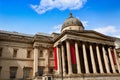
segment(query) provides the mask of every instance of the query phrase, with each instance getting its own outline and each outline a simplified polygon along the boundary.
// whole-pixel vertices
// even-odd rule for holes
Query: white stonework
[[[120,39],[104,35],[95,31],[89,30],[84,30],[84,28],[82,24],[78,19],[74,18],[71,13],[69,18],[66,20],[62,26],[61,32],[60,34],[56,33],[54,33],[50,35],[38,33],[34,35],[29,35],[18,33],[6,31],[1,31],[0,29],[0,80],[11,80],[9,79],[17,80],[22,80],[20,79],[28,80],[26,79],[35,80],[48,80],[48,78],[52,77],[52,80],[120,80],[120,48],[118,48],[120,45],[119,46]],[[57,57],[58,65],[57,63],[58,68],[59,69],[55,70],[55,64],[54,47],[57,47]],[[77,63],[72,63],[73,57],[76,57],[74,58],[76,62]],[[73,50],[71,50],[71,45],[75,45],[74,46]],[[115,44],[117,44],[117,50],[115,50]],[[111,50],[114,50],[113,55],[111,51]]]

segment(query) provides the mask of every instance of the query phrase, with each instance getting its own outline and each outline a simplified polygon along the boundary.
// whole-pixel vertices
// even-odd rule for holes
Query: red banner
[[[54,51],[54,57],[55,69],[56,71],[58,68],[57,57],[57,48],[55,46]]]
[[[75,50],[75,46],[74,45],[70,45],[70,49],[71,55],[72,64],[76,64],[76,59]]]
[[[114,64],[115,65],[116,65],[115,54],[114,56],[114,52],[111,48],[111,53]]]

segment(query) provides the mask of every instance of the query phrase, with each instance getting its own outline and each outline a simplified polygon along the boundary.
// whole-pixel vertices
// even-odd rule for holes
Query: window
[[[31,68],[29,67],[25,67],[23,70],[24,74],[24,78],[30,78]]]
[[[31,58],[31,50],[28,50],[27,53],[27,58]]]
[[[52,58],[53,56],[53,52],[51,51],[50,50],[49,58]]]
[[[43,70],[44,68],[43,67],[39,67],[38,70],[38,75],[41,76],[43,75]]]
[[[43,57],[43,52],[44,51],[40,50],[39,57]]]
[[[49,73],[52,74],[53,74],[53,68],[49,68]]]
[[[2,48],[0,48],[0,58],[2,55]]]
[[[17,67],[10,67],[10,79],[12,79],[16,78],[17,71]]]
[[[0,65],[0,77],[1,75],[2,67]]]
[[[13,53],[13,57],[16,57],[17,55],[17,51],[19,50],[15,49],[14,49]]]
[[[50,76],[49,75],[48,80],[52,80]]]
[[[118,53],[118,57],[120,57],[120,53]]]

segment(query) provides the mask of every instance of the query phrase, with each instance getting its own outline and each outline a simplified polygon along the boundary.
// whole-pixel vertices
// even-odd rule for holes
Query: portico
[[[120,73],[120,68],[118,64],[118,59],[117,61],[116,53],[114,45],[114,40],[112,37],[106,36],[102,34],[95,31],[89,30],[84,30],[84,26],[82,24],[78,19],[73,17],[71,13],[69,17],[62,26],[61,33],[62,31],[61,35],[60,35],[55,39],[54,48],[59,48],[56,50],[60,50],[55,53],[60,56],[57,56],[58,65],[58,69],[56,70],[60,76],[62,74],[64,75],[62,76],[71,75],[69,76],[77,74],[79,75],[86,74],[88,75],[95,74],[93,75],[98,74],[96,75],[115,74]],[[62,70],[63,73],[59,72]]]
[[[61,68],[63,72],[64,77],[65,75],[80,74],[110,74],[119,73],[119,70],[118,72],[116,68],[115,70],[115,66],[118,66],[118,71],[119,69],[119,65],[115,65],[113,59],[113,57],[111,53],[111,50],[114,50],[114,47],[111,45],[96,43],[90,42],[92,43],[85,41],[87,42],[81,41],[70,40],[66,40],[60,44],[59,43],[59,47],[58,48],[62,51],[58,51],[61,53],[56,53],[61,55],[59,56],[62,56],[62,62],[57,65],[62,64],[61,67],[63,68]],[[74,45],[75,49],[75,54],[74,56],[71,56],[71,52],[70,47],[71,44]],[[73,67],[74,64],[72,64],[72,59],[75,55],[76,58],[76,67]],[[75,70],[74,68],[76,68],[77,72],[76,70],[76,73],[74,73],[73,69]],[[82,63],[84,64],[84,69],[81,67],[83,66]],[[82,55],[83,59],[84,60],[80,59]],[[59,61],[61,57],[59,57],[58,56]],[[57,44],[56,48],[58,46]],[[95,50],[92,49],[95,48]],[[66,57],[65,55],[66,53]],[[57,70],[59,71],[61,70]],[[60,73],[62,72],[58,72]],[[115,55],[115,52],[114,53]]]

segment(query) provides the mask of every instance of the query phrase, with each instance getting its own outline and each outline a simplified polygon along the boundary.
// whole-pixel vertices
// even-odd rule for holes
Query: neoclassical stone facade
[[[38,33],[34,35],[23,34],[15,32],[1,31],[0,32],[0,80],[10,80],[8,79],[15,80],[23,79],[25,80],[29,79],[34,80],[73,80],[73,79],[78,80],[120,80],[120,65],[116,51],[115,47],[115,43],[116,39],[112,37],[108,36],[105,35],[92,30],[84,30],[84,26],[82,24],[78,19],[73,17],[71,13],[69,17],[65,22],[64,22],[61,28],[61,33],[53,33],[50,35],[46,34]],[[117,52],[119,52],[118,49]]]

